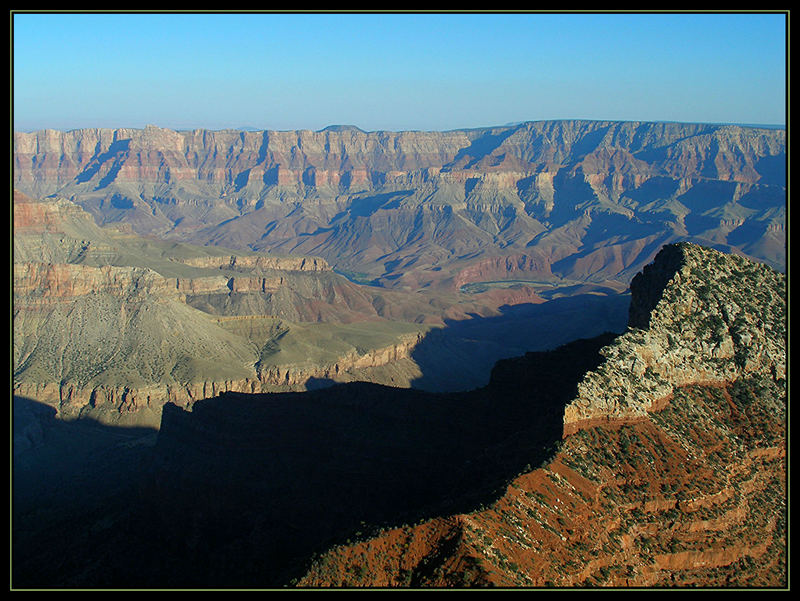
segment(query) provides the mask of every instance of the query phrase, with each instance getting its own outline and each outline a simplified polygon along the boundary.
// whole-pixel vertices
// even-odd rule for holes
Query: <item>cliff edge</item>
[[[689,243],[665,246],[653,262],[632,280],[628,331],[603,351],[606,360],[599,369],[588,374],[580,384],[578,396],[565,410],[565,435],[598,421],[640,418],[663,406],[678,387],[696,384],[722,384],[753,375],[765,376],[777,381],[786,379],[786,277],[763,264]]]
[[[788,585],[786,314],[787,304],[785,277],[760,264],[690,244],[667,245],[631,283],[632,299],[628,331],[600,350],[601,361],[578,381],[577,394],[565,406],[563,437],[556,451],[537,468],[512,478],[500,498],[475,510],[384,530],[372,536],[328,550],[313,561],[297,585],[307,587],[721,587],[780,588]]]

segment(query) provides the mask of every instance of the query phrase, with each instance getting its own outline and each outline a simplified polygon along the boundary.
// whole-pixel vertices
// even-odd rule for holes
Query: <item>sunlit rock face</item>
[[[628,331],[603,353],[608,358],[600,369],[588,375],[580,385],[578,398],[567,407],[565,414],[565,432],[573,432],[583,422],[641,417],[662,406],[677,388],[695,384],[722,384],[749,377],[767,378],[786,383],[786,277],[765,265],[694,245],[684,243],[667,247],[631,282],[632,298]]]
[[[453,286],[483,261],[509,262],[510,271],[492,276],[511,280],[519,270],[519,256],[528,256],[539,272],[577,279],[629,279],[649,263],[662,245],[684,239],[728,251],[735,249],[781,270],[785,267],[786,130],[698,124],[584,121],[547,121],[449,132],[365,132],[353,127],[334,127],[319,131],[174,131],[151,126],[144,129],[49,131],[14,134],[14,187],[35,197],[57,194],[75,201],[102,223],[126,223],[139,233],[166,235],[175,240],[321,257],[333,266],[366,274],[386,287]]]

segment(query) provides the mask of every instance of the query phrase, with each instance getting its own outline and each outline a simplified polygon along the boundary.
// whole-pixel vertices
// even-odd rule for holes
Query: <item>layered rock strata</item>
[[[578,383],[577,395],[564,411],[564,437],[552,458],[512,479],[499,499],[475,510],[382,531],[349,544],[337,546],[314,560],[298,584],[311,587],[364,586],[401,587],[786,587],[788,583],[786,307],[785,277],[760,264],[687,244],[666,247],[633,284],[629,331],[602,350],[603,360]],[[507,364],[496,375],[513,380],[513,364]]]
[[[318,322],[324,317],[335,322],[380,321],[372,297],[334,273],[324,260],[314,257],[287,257],[229,253],[144,239],[116,228],[99,228],[88,213],[61,197],[40,202],[15,191],[13,289],[14,341],[14,394],[53,405],[62,419],[86,415],[109,421],[158,423],[161,408],[166,401],[188,406],[198,399],[232,390],[254,392],[278,389],[303,389],[309,379],[346,378],[354,371],[377,367],[410,356],[423,328],[385,326],[386,334],[358,336],[357,326],[342,335],[359,341],[357,345],[336,338],[335,324],[326,330],[321,345],[328,344],[335,350],[316,349],[309,340],[305,356],[298,352],[287,358],[273,358],[280,345],[271,338],[275,325],[294,320]],[[247,318],[251,323],[245,328],[236,328],[228,318]]]
[[[422,338],[422,333],[401,337],[397,342],[384,347],[359,352],[350,351],[331,364],[297,364],[256,366],[249,377],[214,380],[200,379],[187,382],[169,382],[146,384],[100,384],[93,382],[83,385],[78,381],[50,382],[23,381],[14,385],[14,395],[37,400],[56,408],[59,419],[90,418],[109,423],[144,423],[154,425],[159,423],[162,408],[167,402],[189,410],[199,400],[212,398],[231,392],[254,394],[281,391],[305,390],[309,383],[357,380],[359,371],[391,364],[410,357]]]
[[[153,126],[142,129],[84,129],[65,132],[50,130],[14,134],[15,185],[24,189],[34,186],[52,193],[61,186],[92,181],[150,182],[201,181],[213,186],[282,185],[324,185],[373,186],[381,179],[396,178],[416,172],[454,177],[458,172],[481,173],[481,181],[497,184],[515,183],[532,173],[541,173],[540,184],[545,186],[551,171],[541,166],[558,166],[579,155],[587,183],[619,190],[627,178],[635,185],[658,173],[680,179],[693,177],[699,171],[725,181],[754,183],[763,178],[755,164],[759,157],[779,155],[785,143],[785,131],[696,124],[555,121],[526,123],[519,126],[445,132],[364,132],[359,130],[287,131],[174,131]],[[643,151],[657,148],[658,155],[646,156]]]
[[[464,284],[475,276],[514,280],[521,272],[550,273],[569,279],[630,279],[665,243],[688,240],[726,250],[736,249],[780,269],[785,268],[786,130],[701,124],[588,121],[548,121],[448,132],[364,132],[355,128],[331,128],[318,132],[173,131],[152,126],[142,129],[17,132],[14,138],[14,185],[33,196],[59,194],[83,206],[101,223],[125,223],[142,234],[166,236],[174,240],[291,255],[319,255],[338,269],[363,273],[386,287],[417,289]]]
[[[187,407],[199,399],[211,397],[226,391],[255,392],[302,389],[309,380],[354,377],[347,374],[408,358],[422,338],[422,332],[398,336],[394,342],[373,348],[353,349],[329,360],[296,359],[284,365],[260,358],[258,345],[231,329],[229,317],[206,314],[187,305],[187,299],[228,297],[232,294],[266,296],[284,289],[292,273],[270,277],[231,277],[167,278],[148,268],[106,266],[96,267],[74,264],[19,263],[14,265],[15,394],[56,406],[59,417],[95,416],[106,421],[116,419],[157,421],[161,406],[168,401]],[[256,322],[254,332],[280,319],[279,315],[243,315],[238,317]],[[181,365],[196,365],[185,376]],[[268,341],[268,333],[255,335]]]

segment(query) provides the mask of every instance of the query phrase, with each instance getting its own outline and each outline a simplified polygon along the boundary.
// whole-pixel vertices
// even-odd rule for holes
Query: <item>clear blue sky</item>
[[[15,130],[161,126],[174,129],[250,127],[261,129],[320,129],[331,124],[354,124],[366,130],[442,130],[559,118],[784,124],[786,107],[786,14],[89,14],[12,14],[13,18],[13,113]]]

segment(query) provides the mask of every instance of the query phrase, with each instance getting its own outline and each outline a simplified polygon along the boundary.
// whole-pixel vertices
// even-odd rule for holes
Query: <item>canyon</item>
[[[665,247],[633,283],[628,326],[622,334],[611,333],[496,362],[488,385],[465,392],[437,393],[365,382],[340,383],[323,389],[267,394],[226,392],[186,407],[167,402],[159,431],[95,430],[96,438],[113,438],[102,454],[79,445],[56,466],[47,449],[73,431],[88,446],[90,423],[58,420],[41,405],[21,400],[16,416],[28,418],[20,466],[44,462],[54,479],[26,481],[26,469],[17,469],[15,494],[34,496],[41,504],[56,495],[58,511],[43,513],[18,502],[16,523],[25,536],[18,542],[15,581],[22,584],[137,588],[414,587],[731,587],[781,588],[787,586],[787,294],[785,276],[762,264],[683,242]],[[118,466],[115,477],[69,493],[53,493],[54,482],[91,482],[91,471],[107,462]]]
[[[635,587],[724,586],[781,588],[787,585],[787,130],[730,125],[570,120],[538,122],[443,132],[366,132],[354,126],[332,126],[320,131],[173,131],[161,127],[13,133],[13,285],[14,583],[25,588]]]
[[[627,298],[619,292],[580,296],[548,304],[529,285],[475,294],[417,294],[356,284],[334,271],[323,258],[287,256],[162,241],[138,235],[122,225],[99,227],[88,213],[66,198],[35,200],[17,191],[14,196],[14,262],[13,266],[14,394],[54,406],[60,419],[90,418],[112,423],[158,426],[162,405],[173,401],[187,407],[196,401],[225,391],[256,392],[299,390],[325,382],[364,380],[407,387],[467,389],[485,383],[494,360],[533,348],[556,345],[580,334],[622,327]],[[552,315],[573,315],[570,327],[555,329],[547,324]],[[455,368],[441,355],[444,351],[461,360]]]
[[[320,131],[175,131],[162,128],[18,132],[13,133],[15,391],[51,404],[65,417],[90,413],[106,420],[144,420],[156,426],[164,401],[191,403],[210,392],[303,389],[305,382],[361,380],[432,390],[463,390],[485,384],[495,360],[624,328],[628,283],[664,245],[685,240],[753,258],[781,271],[785,269],[786,130],[726,125],[572,120],[538,122],[446,132],[366,132],[352,126],[333,126]],[[129,366],[121,371],[102,367],[111,358]],[[551,313],[559,314],[562,332],[552,326]],[[170,332],[164,322],[182,323]]]

